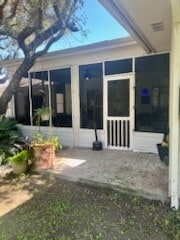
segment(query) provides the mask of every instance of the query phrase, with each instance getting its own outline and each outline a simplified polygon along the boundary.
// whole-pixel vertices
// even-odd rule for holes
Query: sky
[[[79,13],[79,15],[84,15],[86,18],[86,23],[84,27],[88,32],[88,33],[86,38],[84,38],[80,32],[70,34],[63,36],[60,40],[56,42],[50,47],[49,52],[65,49],[71,48],[79,46],[87,45],[92,43],[121,38],[129,36],[127,32],[108,12],[99,2],[98,0],[84,0],[85,3],[84,6]],[[108,0],[106,1],[110,1],[112,0]],[[0,54],[2,54],[1,51]]]
[[[81,12],[83,14],[86,16],[86,23],[85,28],[88,32],[87,38],[83,38],[81,34],[79,33],[74,33],[70,36],[66,36],[61,39],[52,46],[49,51],[53,51],[70,48],[89,44],[102,41],[114,39],[121,38],[129,36],[129,35],[126,30],[122,27],[120,25],[106,10],[98,1],[99,0],[85,0],[85,4]]]

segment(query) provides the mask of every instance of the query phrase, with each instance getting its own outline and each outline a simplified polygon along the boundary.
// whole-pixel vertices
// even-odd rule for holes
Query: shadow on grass
[[[0,196],[0,202],[1,206],[8,206],[9,201],[9,211],[0,217],[0,239],[3,240],[25,240],[56,239],[63,240],[78,239],[82,240],[115,239],[155,239],[164,239],[176,239],[178,232],[178,215],[171,216],[171,222],[173,219],[173,227],[170,221],[167,223],[169,213],[168,208],[168,204],[157,201],[150,201],[137,197],[133,197],[126,194],[121,194],[106,188],[101,188],[89,186],[85,184],[74,183],[58,179],[51,175],[47,174],[38,174],[31,173],[17,177],[11,174],[7,176],[0,181],[0,186],[3,190]],[[15,206],[11,210],[10,206]],[[28,196],[27,200],[24,196]],[[23,203],[22,199],[26,199]]]

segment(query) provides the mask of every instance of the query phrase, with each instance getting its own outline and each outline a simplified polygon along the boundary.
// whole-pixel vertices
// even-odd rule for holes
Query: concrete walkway
[[[61,150],[58,154],[53,169],[48,171],[61,177],[67,180],[80,182],[102,186],[107,186],[118,191],[127,192],[140,195],[147,198],[155,199],[165,201],[168,197],[168,167],[163,164],[159,159],[158,155],[145,153],[135,153],[131,151],[110,150],[94,151],[90,149],[82,148],[70,148],[65,150]]]

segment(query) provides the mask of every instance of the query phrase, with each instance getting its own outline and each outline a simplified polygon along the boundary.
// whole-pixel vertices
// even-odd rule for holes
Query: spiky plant
[[[0,164],[4,163],[8,157],[15,155],[19,150],[19,143],[23,142],[23,138],[22,134],[20,130],[17,126],[15,119],[11,118],[8,117],[8,118],[3,115],[0,115]]]

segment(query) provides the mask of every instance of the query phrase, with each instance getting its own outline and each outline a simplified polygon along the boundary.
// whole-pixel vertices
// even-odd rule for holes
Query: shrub
[[[0,164],[7,162],[7,158],[16,154],[19,152],[19,144],[23,142],[23,138],[22,134],[20,130],[17,126],[15,119],[11,118],[8,117],[8,118],[3,115],[0,115]]]

